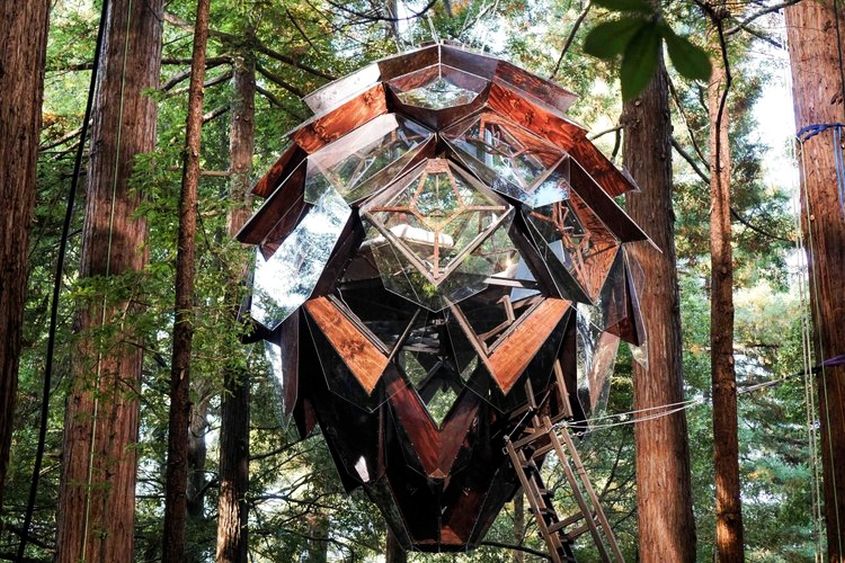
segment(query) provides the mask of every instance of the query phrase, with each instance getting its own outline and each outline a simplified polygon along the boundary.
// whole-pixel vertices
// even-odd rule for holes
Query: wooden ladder
[[[534,401],[529,381],[527,389],[529,399],[526,414],[531,417],[531,422],[517,440],[506,439],[506,449],[538,526],[540,534],[548,547],[551,560],[555,563],[567,563],[576,561],[573,550],[574,543],[582,535],[589,532],[604,562],[624,563],[620,549],[568,429],[558,427],[548,415],[542,414]],[[551,452],[556,455],[577,506],[577,512],[562,519],[553,505],[553,493],[546,488],[536,461]],[[568,399],[562,377],[557,377],[557,387],[568,406]]]

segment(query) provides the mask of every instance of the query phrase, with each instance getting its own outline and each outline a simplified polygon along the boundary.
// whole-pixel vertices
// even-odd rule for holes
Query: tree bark
[[[810,265],[810,297],[814,324],[817,362],[845,353],[845,220],[845,214],[838,200],[832,137],[834,131],[828,130],[806,141],[802,146],[804,169],[801,180],[802,196],[802,227],[807,247],[807,258]],[[844,122],[842,68],[836,36],[837,22],[833,0],[802,1],[786,9],[786,22],[791,65],[796,126],[798,130],[810,124]],[[845,373],[845,367],[827,368],[818,378],[822,459],[824,482],[824,500],[829,562],[839,562],[845,559],[845,462]],[[845,19],[840,1],[838,22],[841,39],[845,42]]]
[[[163,562],[168,563],[182,563],[185,557],[186,537],[188,462],[188,436],[190,420],[190,371],[194,316],[195,243],[197,216],[197,194],[200,175],[200,142],[203,111],[203,89],[209,14],[209,0],[198,0],[194,36],[186,129],[186,138],[180,195],[178,245],[177,251],[175,313],[171,375],[165,510],[163,544]]]
[[[744,561],[743,529],[740,494],[739,459],[736,381],[733,350],[734,314],[733,294],[732,225],[730,209],[731,195],[731,154],[729,140],[729,117],[725,95],[729,88],[728,75],[722,59],[719,54],[714,62],[713,71],[708,88],[708,109],[710,121],[709,152],[711,202],[710,217],[711,284],[710,336],[714,448],[714,468],[716,492],[716,556],[721,563]],[[716,53],[721,53],[718,41],[713,46]]]
[[[526,531],[525,526],[525,512],[524,493],[521,488],[516,494],[513,499],[514,511],[514,538],[515,544],[519,546],[523,545]],[[513,563],[525,563],[525,553],[520,551],[513,551],[512,558]]]
[[[217,563],[246,563],[248,542],[248,505],[246,499],[249,483],[249,387],[248,374],[234,366],[228,366],[224,375],[224,392],[221,403],[220,459],[220,493],[218,507]],[[254,142],[255,63],[250,54],[233,57],[234,99],[232,103],[232,120],[230,130],[230,199],[233,205],[228,216],[228,235],[232,239],[247,220],[251,213],[250,179]],[[239,271],[228,281],[233,302],[232,317],[233,324],[237,324],[237,290],[241,277]]]
[[[641,192],[627,194],[627,209],[633,220],[645,227],[662,253],[644,244],[631,248],[631,255],[644,271],[646,282],[640,290],[640,301],[647,337],[647,366],[634,365],[634,409],[646,409],[679,402],[684,399],[683,384],[680,309],[674,238],[674,214],[672,203],[671,121],[666,73],[661,54],[658,71],[650,84],[639,97],[624,104],[621,121],[625,137],[623,152],[624,164],[641,187]],[[689,451],[685,411],[635,424],[637,499],[640,555],[643,562],[694,562],[696,550],[695,522],[693,518]]]
[[[142,349],[130,343],[137,341],[131,319],[142,301],[137,294],[120,303],[109,302],[106,294],[100,294],[78,312],[76,327],[80,340],[72,365],[73,378],[66,407],[61,482],[58,510],[56,560],[61,563],[129,561],[133,558],[134,507],[137,457],[134,446],[137,440],[139,410],[138,399],[142,362]],[[141,271],[147,262],[145,220],[135,215],[141,196],[128,184],[135,155],[155,149],[157,106],[143,91],[157,88],[160,68],[162,0],[135,1],[112,0],[106,19],[107,28],[99,71],[100,81],[94,110],[80,274],[81,279],[100,277],[106,279]],[[90,333],[103,326],[113,326],[115,335],[104,348]]]
[[[18,4],[6,1],[0,8],[0,26],[4,31],[4,46],[0,54],[0,137],[0,198],[0,280],[0,513],[2,513],[4,485],[14,422],[14,407],[17,388],[23,314],[26,295],[28,236],[36,190],[36,165],[39,142],[49,8],[48,0],[41,0]]]

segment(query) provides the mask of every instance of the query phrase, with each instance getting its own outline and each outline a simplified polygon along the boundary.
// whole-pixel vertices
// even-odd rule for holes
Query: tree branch
[[[263,65],[256,61],[256,70],[263,76],[280,87],[301,99],[306,95],[302,90],[291,84],[279,75],[268,69]]]
[[[780,10],[798,3],[803,0],[786,0],[780,3],[769,6],[764,9],[754,13],[742,20],[736,25],[725,31],[725,35],[729,36],[734,34],[741,30],[746,29],[746,26],[755,20],[763,16]]]
[[[528,553],[547,560],[551,560],[551,557],[547,554],[525,546],[522,546],[493,541],[483,541],[479,543],[479,545],[502,548]]]
[[[592,1],[588,0],[582,11],[576,19],[565,42],[554,69],[549,78],[549,80],[554,80],[558,73],[565,55],[573,42],[579,28],[591,9]]]

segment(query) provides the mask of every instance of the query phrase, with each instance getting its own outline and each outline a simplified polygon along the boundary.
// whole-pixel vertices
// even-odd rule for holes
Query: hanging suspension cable
[[[53,282],[47,345],[45,360],[38,440],[32,476],[17,556],[17,560],[23,560],[34,510],[45,448],[49,411],[49,404],[57,331],[59,301],[69,236],[73,217],[86,139],[91,116],[98,75],[99,62],[101,57],[105,27],[104,23],[108,8],[109,0],[103,0],[98,25],[98,30],[86,104],[74,165],[70,188],[68,194]]]

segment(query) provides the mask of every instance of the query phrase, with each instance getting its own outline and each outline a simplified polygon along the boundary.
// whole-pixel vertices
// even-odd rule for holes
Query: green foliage
[[[663,45],[665,41],[670,60],[679,74],[691,80],[707,80],[710,76],[712,69],[708,55],[704,50],[694,44],[686,37],[677,34],[648,3],[640,0],[602,0],[596,3],[613,12],[621,13],[618,19],[601,23],[592,28],[584,41],[584,52],[604,60],[614,60],[621,54],[620,80],[623,100],[634,99],[650,82],[658,66]]]
[[[314,518],[327,520],[330,561],[376,561],[385,550],[383,517],[362,494],[345,495],[321,437],[296,443],[289,421],[282,419],[276,385],[262,345],[243,346],[238,339],[244,328],[229,315],[246,291],[237,281],[251,254],[226,236],[226,215],[231,206],[226,178],[203,177],[200,188],[196,299],[199,307],[194,344],[192,402],[206,407],[203,511],[189,522],[189,551],[196,562],[213,558],[216,520],[219,413],[224,369],[237,369],[247,375],[251,391],[250,552],[255,561],[297,561],[310,549]],[[701,15],[688,3],[667,3],[660,18],[643,0],[599,0],[579,29],[572,26],[584,6],[576,0],[473,0],[438,4],[430,15],[437,35],[503,56],[543,76],[551,75],[570,31],[575,37],[554,80],[583,95],[569,112],[581,122],[602,127],[616,125],[621,106],[615,78],[621,72],[623,93],[630,98],[649,81],[664,45],[674,68],[670,73],[683,114],[673,107],[675,134],[682,147],[706,170],[707,116],[700,84],[710,73],[706,55],[678,30],[702,38]],[[77,204],[60,312],[57,365],[43,475],[29,557],[50,560],[55,526],[65,399],[79,336],[72,331],[77,309],[133,298],[139,306],[128,311],[136,344],[145,348],[141,404],[136,523],[136,561],[160,560],[177,217],[177,203],[187,95],[182,81],[169,91],[149,92],[159,107],[157,149],[134,162],[132,185],[144,198],[138,213],[147,220],[149,264],[142,273],[81,281],[77,276],[85,193]],[[363,20],[323,2],[222,0],[212,3],[212,28],[227,35],[212,35],[209,57],[241,53],[254,57],[266,72],[258,76],[254,181],[283,151],[284,133],[309,115],[296,94],[268,77],[273,75],[307,93],[328,80],[301,67],[338,77],[370,61],[432,37],[428,18],[403,21],[396,36],[388,22]],[[811,478],[806,440],[803,380],[799,377],[740,397],[743,493],[749,561],[812,561]],[[22,517],[34,454],[52,273],[75,142],[74,138],[42,152],[38,171],[38,200],[31,239],[30,281],[15,433],[3,521],[17,524]],[[737,374],[742,388],[797,372],[801,364],[800,305],[792,295],[787,266],[790,245],[735,221]],[[675,211],[681,297],[685,397],[709,398],[708,187],[676,157]],[[735,36],[731,63],[738,66],[731,98],[734,206],[745,220],[789,240],[793,226],[784,187],[763,182],[761,161],[766,147],[749,112],[770,77],[768,69],[742,65],[749,47]],[[43,142],[54,142],[80,126],[89,71],[72,66],[91,61],[99,5],[89,0],[58,0],[53,6],[48,50]],[[582,454],[628,560],[637,559],[635,465],[631,424],[589,432],[580,442]],[[687,411],[700,561],[713,559],[713,495],[711,410],[707,401]],[[229,112],[203,125],[202,169],[228,170]],[[508,504],[493,524],[487,540],[545,550],[527,506],[525,537],[515,538],[513,505]],[[632,357],[622,347],[607,412],[627,413],[633,406]],[[414,562],[510,562],[510,550],[484,545],[468,555],[411,554]],[[165,22],[164,57],[172,61],[191,57],[191,31]],[[548,463],[544,475],[564,512],[573,506],[559,468]],[[229,105],[233,96],[230,80],[206,88],[205,111]],[[102,351],[115,344],[115,327],[104,326],[85,335]],[[171,0],[167,12],[189,22],[196,6],[193,0]],[[0,553],[13,552],[18,537],[6,528],[0,534]],[[162,71],[162,84],[186,71],[186,64],[166,64]],[[373,3],[362,0],[342,4],[364,14]],[[259,44],[300,64],[290,64],[256,49]],[[579,560],[592,561],[596,555],[584,544],[578,546]],[[224,76],[228,68],[224,64],[208,70],[208,79]]]

